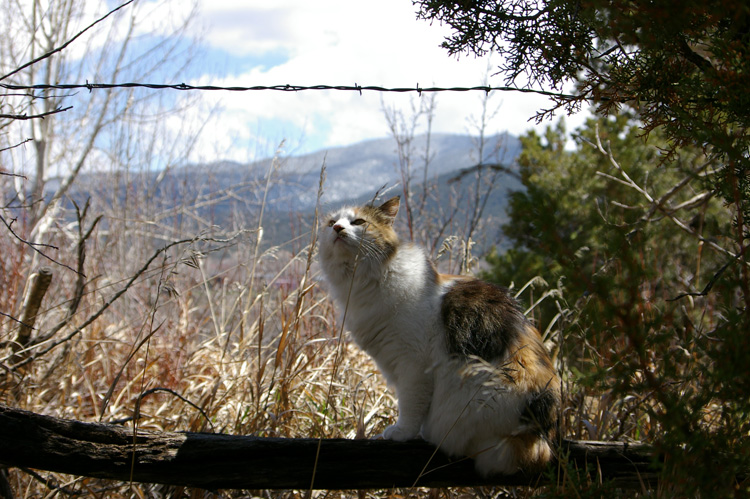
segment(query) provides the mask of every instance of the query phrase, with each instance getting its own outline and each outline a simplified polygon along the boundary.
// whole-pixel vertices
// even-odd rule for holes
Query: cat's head
[[[352,263],[357,254],[362,262],[382,263],[392,256],[398,245],[398,237],[393,227],[394,220],[398,212],[400,201],[400,197],[395,197],[378,206],[368,205],[356,207],[346,207],[332,213],[323,220],[320,236],[320,254],[321,260],[324,264],[339,263]]]

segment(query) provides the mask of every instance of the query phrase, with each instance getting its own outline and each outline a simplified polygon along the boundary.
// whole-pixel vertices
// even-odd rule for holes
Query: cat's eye
[[[362,225],[366,223],[366,220],[362,219],[363,218],[358,218],[351,222],[353,226],[354,225]]]
[[[328,223],[329,228],[330,227],[334,227],[332,226],[336,223],[335,222],[334,220],[330,220]]]

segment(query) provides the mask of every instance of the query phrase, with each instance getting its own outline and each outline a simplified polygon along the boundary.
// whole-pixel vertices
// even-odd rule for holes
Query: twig
[[[33,346],[47,341],[56,335],[64,326],[68,324],[75,314],[79,306],[84,294],[86,282],[86,276],[84,272],[84,267],[86,255],[85,250],[85,243],[90,237],[95,227],[102,218],[102,215],[98,216],[93,222],[88,229],[84,232],[84,222],[89,206],[90,198],[84,206],[83,213],[73,200],[77,215],[79,236],[77,246],[77,278],[73,298],[70,302],[66,315],[60,322],[43,335],[39,335],[30,346]]]
[[[26,240],[21,237],[12,229],[12,225],[16,222],[15,218],[9,222],[0,214],[0,219],[15,238],[21,242],[34,248],[37,246],[44,247],[57,250],[58,248],[53,245],[42,243],[34,243]]]
[[[684,187],[692,180],[693,180],[695,175],[699,175],[709,166],[714,162],[714,158],[711,158],[703,164],[695,171],[693,175],[688,176],[676,184],[659,199],[651,208],[647,216],[645,217],[650,218],[657,209],[661,209],[667,201]]]
[[[518,180],[521,178],[519,173],[507,165],[500,163],[480,163],[460,170],[448,180],[448,183],[454,183],[458,182],[468,175],[478,170],[485,168],[505,174],[509,175]]]
[[[136,0],[128,0],[127,2],[110,11],[105,15],[98,19],[60,46],[26,63],[9,73],[1,77],[0,76],[0,81],[4,80],[11,76],[20,72],[26,68],[52,56],[54,54],[62,51],[74,41],[90,29],[114,13],[130,4]]]
[[[14,145],[0,149],[0,153],[8,150],[13,149],[34,140],[31,138],[27,138],[21,142]],[[3,175],[15,177],[19,177],[25,179],[27,179],[27,177],[23,175],[5,172],[0,172],[0,175]]]
[[[685,297],[696,297],[707,296],[707,295],[724,272],[741,257],[745,250],[746,246],[742,251],[718,270],[704,288],[701,292],[691,292],[683,293],[673,298],[667,299],[667,301],[676,301]]]
[[[0,311],[0,316],[2,316],[12,320],[13,321],[21,325],[25,325],[22,321],[18,319],[7,313]],[[0,342],[0,348],[7,346],[7,342]]]
[[[210,418],[202,408],[178,393],[172,389],[161,387],[154,387],[140,394],[136,400],[136,402],[134,414],[140,414],[140,404],[145,397],[154,393],[162,392],[169,393],[199,411],[201,415],[211,426],[212,430],[215,428]]]
[[[17,234],[12,228],[15,218],[9,224],[1,214],[0,219],[12,235],[22,243],[28,246],[44,258],[55,264],[77,273],[77,271],[71,267],[67,265],[57,261],[40,250],[38,247],[50,248],[57,250],[58,248],[53,245],[42,243],[35,243],[24,239]]]
[[[18,368],[44,355],[61,344],[65,343],[83,331],[89,325],[97,319],[118,299],[129,289],[138,278],[142,274],[148,269],[151,264],[160,254],[177,245],[195,242],[198,238],[184,239],[170,243],[159,249],[152,256],[128,281],[123,288],[116,293],[92,315],[70,333],[64,337],[54,342],[46,348],[27,358],[19,363],[14,365],[13,368]]]
[[[83,493],[72,490],[60,485],[58,485],[50,478],[46,479],[39,474],[34,471],[30,469],[25,467],[18,468],[19,469],[47,487],[48,488],[56,492],[61,492],[69,496],[78,496]]]
[[[58,108],[51,111],[46,112],[34,115],[20,114],[0,114],[0,119],[23,120],[37,119],[40,118],[42,119],[48,116],[56,114],[67,111],[73,108],[73,106],[69,106],[65,108]]]
[[[669,192],[660,200],[656,200],[644,189],[635,182],[624,170],[615,159],[613,155],[610,147],[604,148],[601,141],[597,125],[596,134],[596,149],[608,159],[610,163],[619,173],[623,178],[622,183],[635,190],[647,199],[653,208],[661,212],[676,225],[685,232],[696,238],[718,252],[728,255],[734,258],[738,258],[738,256],[714,242],[704,237],[676,217],[672,211],[666,209],[662,204],[669,195],[670,198],[673,193]],[[750,263],[745,264],[750,266]],[[707,163],[704,167],[709,165]]]

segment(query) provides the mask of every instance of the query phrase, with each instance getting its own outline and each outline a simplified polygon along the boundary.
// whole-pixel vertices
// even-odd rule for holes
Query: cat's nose
[[[335,224],[333,227],[334,231],[336,231],[338,233],[345,228],[343,226],[339,224]]]

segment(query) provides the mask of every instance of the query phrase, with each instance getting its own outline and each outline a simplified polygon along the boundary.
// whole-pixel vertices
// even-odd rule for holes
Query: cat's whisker
[[[364,257],[369,257],[379,263],[384,262],[387,256],[387,252],[376,243],[367,238],[365,233],[365,237],[359,237],[357,242],[354,236],[350,236],[352,240],[356,241],[355,243]]]
[[[379,262],[383,262],[386,256],[386,252],[381,248],[375,244],[365,239],[363,242],[362,247],[367,255],[375,259]]]

